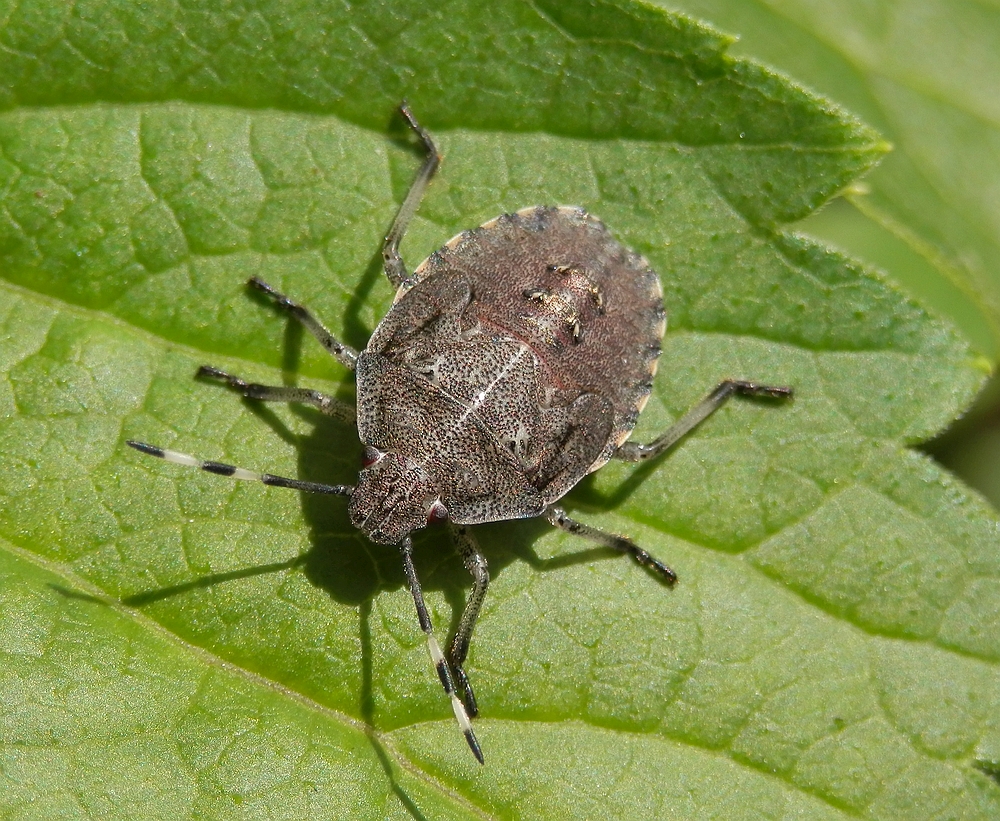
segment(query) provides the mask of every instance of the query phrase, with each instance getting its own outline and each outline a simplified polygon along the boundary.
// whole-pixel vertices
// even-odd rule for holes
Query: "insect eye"
[[[363,454],[362,463],[364,468],[367,468],[379,461],[384,456],[383,452],[371,446],[366,446]]]
[[[448,516],[448,509],[439,501],[434,501],[428,510],[427,519],[428,523],[445,520]]]

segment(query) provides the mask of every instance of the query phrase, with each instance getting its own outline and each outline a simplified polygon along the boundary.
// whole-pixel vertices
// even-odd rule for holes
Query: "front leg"
[[[358,353],[354,348],[339,341],[309,310],[278,291],[255,275],[248,280],[247,285],[265,294],[273,300],[275,304],[287,312],[304,326],[320,343],[325,349],[346,367],[353,371],[356,367]]]

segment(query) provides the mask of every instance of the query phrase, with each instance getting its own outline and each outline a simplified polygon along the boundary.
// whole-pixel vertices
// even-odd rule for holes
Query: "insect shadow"
[[[300,567],[309,581],[339,603],[354,607],[368,606],[379,593],[406,587],[406,580],[395,549],[370,543],[352,525],[343,501],[301,492],[302,511],[310,532],[310,546],[306,553],[281,561],[200,576],[184,583],[144,591],[120,599],[127,606],[140,607],[197,589]],[[349,481],[361,462],[362,447],[352,427],[306,408],[293,407],[292,412],[313,423],[313,430],[305,436],[296,435],[271,408],[253,400],[241,400],[278,438],[296,447],[300,455],[297,474],[313,481],[332,483]],[[520,559],[542,573],[599,559],[620,560],[620,554],[607,547],[586,548],[547,558],[540,558],[531,545],[552,528],[546,522],[537,518],[484,525],[477,528],[495,580],[510,563]],[[432,525],[414,535],[414,559],[421,565],[424,589],[442,592],[452,612],[450,632],[457,630],[469,585],[468,575],[457,553],[451,548],[446,528]],[[349,389],[337,398],[349,399]]]

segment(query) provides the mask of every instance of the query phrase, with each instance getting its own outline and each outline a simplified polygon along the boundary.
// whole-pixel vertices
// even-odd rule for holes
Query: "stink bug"
[[[246,397],[263,401],[307,403],[326,414],[355,422],[366,453],[356,485],[328,485],[258,473],[133,441],[127,443],[144,453],[233,478],[348,498],[350,521],[376,544],[397,545],[429,653],[469,746],[480,764],[484,758],[470,721],[479,711],[464,665],[489,581],[487,564],[467,526],[480,523],[543,516],[554,526],[627,554],[669,586],[676,582],[674,571],[627,538],[602,532],[572,519],[556,504],[575,484],[613,458],[634,462],[660,455],[734,395],[789,398],[791,388],[725,380],[652,443],[638,445],[627,440],[650,393],[666,322],[659,279],[644,258],[616,241],[599,219],[576,207],[530,207],[457,235],[409,274],[398,251],[402,236],[441,160],[433,140],[404,103],[399,110],[427,154],[382,246],[384,270],[398,294],[361,353],[338,341],[309,311],[256,277],[248,281],[299,321],[342,364],[357,373],[357,410],[313,390],[255,384],[207,365],[198,374],[220,380]],[[412,532],[435,520],[447,521],[465,565],[473,577],[473,589],[446,655],[436,640],[412,558]]]

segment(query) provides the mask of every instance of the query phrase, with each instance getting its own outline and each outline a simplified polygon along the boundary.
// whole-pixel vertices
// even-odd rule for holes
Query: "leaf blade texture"
[[[907,449],[944,427],[970,403],[988,368],[961,334],[865,267],[787,228],[873,165],[887,148],[879,135],[849,115],[752,63],[729,59],[724,36],[638,3],[509,3],[394,4],[332,9],[322,4],[148,5],[140,15],[124,3],[22,5],[4,24],[0,126],[3,381],[0,629],[5,691],[16,694],[1,730],[4,810],[98,817],[567,817],[988,818],[1000,804],[997,659],[1000,588],[995,513],[931,462]],[[393,298],[380,270],[379,244],[418,160],[390,113],[404,95],[440,143],[446,160],[402,248],[411,266],[458,231],[528,204],[583,204],[660,271],[670,323],[655,387],[635,438],[650,438],[725,376],[795,385],[793,404],[733,402],[655,467],[608,466],[566,499],[575,517],[633,537],[677,569],[682,582],[669,594],[637,568],[528,521],[481,528],[494,580],[468,665],[482,705],[483,770],[468,758],[430,668],[396,553],[369,544],[351,528],[342,503],[228,481],[142,458],[123,446],[127,437],[312,481],[351,482],[361,450],[348,426],[288,407],[258,409],[191,375],[210,362],[261,382],[306,384],[351,399],[350,375],[242,287],[254,273],[306,303],[347,343],[360,347]],[[455,624],[469,579],[440,531],[427,531],[415,551],[439,635]]]

